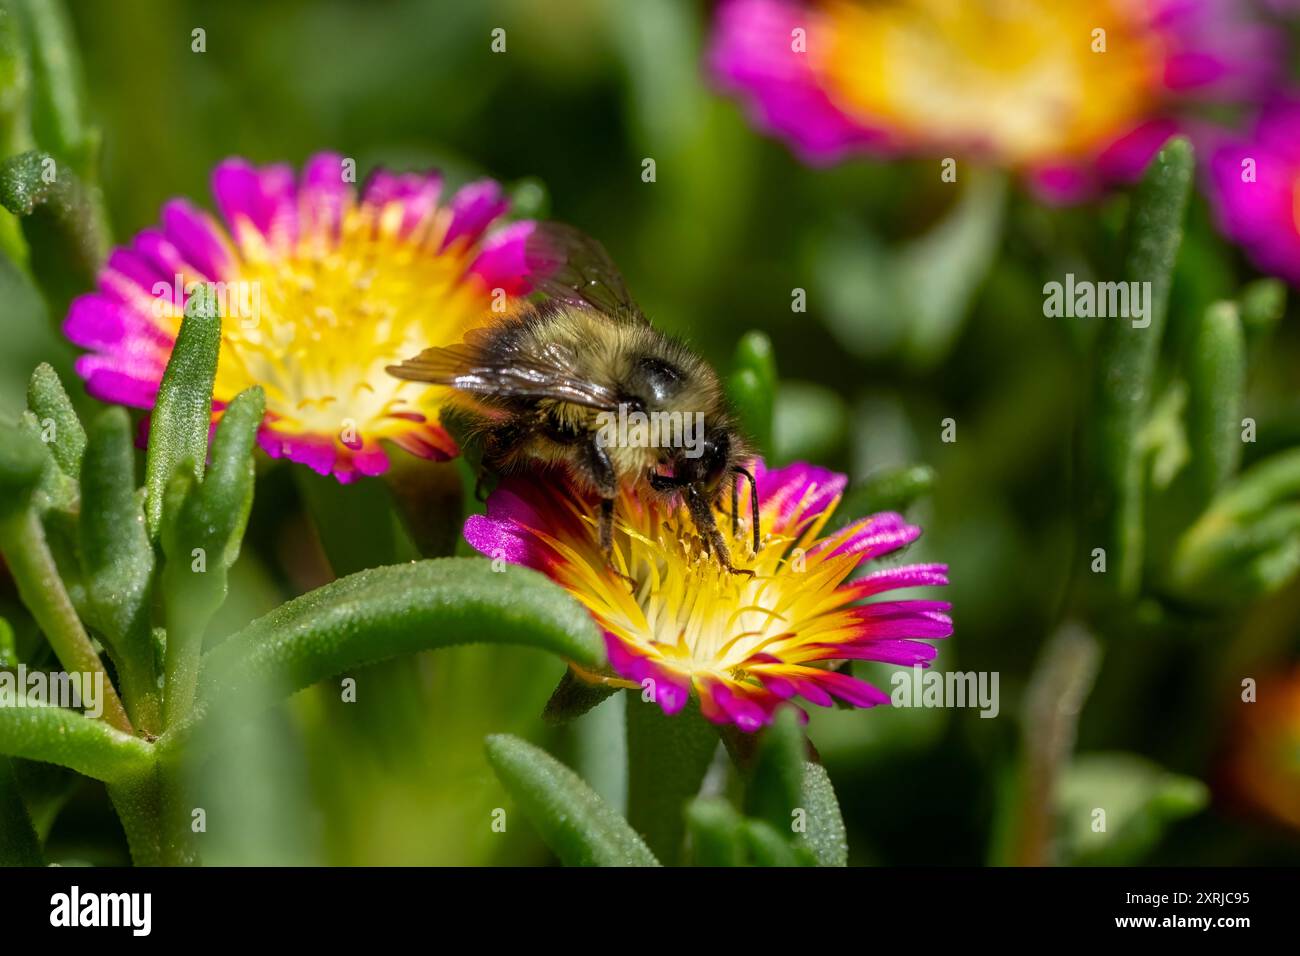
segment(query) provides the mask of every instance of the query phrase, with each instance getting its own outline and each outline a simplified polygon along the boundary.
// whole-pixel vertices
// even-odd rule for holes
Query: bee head
[[[695,454],[689,454],[693,449],[677,449],[673,461],[673,473],[680,483],[700,486],[711,495],[725,478],[732,465],[732,441],[729,428],[716,427],[707,431]]]

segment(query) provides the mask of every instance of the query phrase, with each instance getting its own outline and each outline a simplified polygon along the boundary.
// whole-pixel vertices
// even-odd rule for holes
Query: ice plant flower
[[[1179,109],[1191,99],[1219,100],[1251,94],[1274,81],[1281,61],[1282,35],[1254,20],[1236,0],[902,0],[886,3],[827,0],[726,0],[720,8],[709,58],[712,71],[723,88],[745,101],[758,126],[787,140],[805,161],[824,165],[858,152],[879,155],[914,154],[984,160],[1025,173],[1043,194],[1062,201],[1077,198],[1110,181],[1134,179],[1177,126]]]
[[[1242,703],[1226,761],[1227,781],[1232,793],[1245,804],[1296,830],[1300,830],[1300,666],[1288,671],[1267,673],[1258,680],[1257,699]]]
[[[1250,135],[1224,138],[1214,149],[1210,162],[1210,191],[1221,230],[1245,249],[1257,266],[1300,286],[1300,98],[1278,99],[1263,107]]]
[[[353,161],[326,152],[310,158],[299,180],[287,165],[256,167],[241,159],[226,160],[216,167],[211,183],[221,223],[183,198],[170,201],[161,209],[161,223],[110,254],[94,292],[73,301],[63,329],[72,342],[88,350],[75,365],[93,396],[144,409],[152,408],[188,296],[201,282],[215,282],[223,337],[214,390],[214,419],[235,395],[254,384],[265,390],[267,410],[258,440],[270,455],[288,458],[346,482],[385,471],[389,463],[382,440],[425,458],[448,458],[458,448],[437,420],[444,391],[394,379],[384,368],[432,345],[453,343],[489,317],[493,303],[530,290],[524,247],[532,222],[501,223],[509,203],[495,181],[475,181],[444,199],[438,174],[374,172],[357,197]]]
[[[642,501],[626,490],[617,504],[613,570],[598,545],[594,503],[577,496],[566,483],[507,478],[489,498],[486,516],[471,516],[465,527],[466,540],[483,554],[538,569],[565,587],[588,609],[605,633],[610,663],[622,686],[653,687],[654,698],[666,714],[676,714],[694,694],[706,718],[751,732],[768,723],[780,703],[796,697],[824,707],[837,699],[862,708],[889,702],[889,695],[833,665],[857,659],[925,667],[937,651],[927,641],[948,636],[952,628],[947,602],[886,596],[897,589],[948,583],[946,565],[918,564],[879,568],[854,578],[854,572],[914,541],[922,532],[895,513],[876,514],[833,532],[826,529],[845,486],[845,476],[803,463],[769,471],[759,463],[756,468],[763,544],[758,556],[750,554],[749,533],[743,521],[731,544],[732,562],[754,575],[729,574],[704,549],[685,509]],[[730,529],[730,515],[718,512],[719,527]]]

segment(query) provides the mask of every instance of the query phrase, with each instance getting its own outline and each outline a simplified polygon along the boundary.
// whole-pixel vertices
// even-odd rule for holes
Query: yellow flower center
[[[451,212],[445,208],[412,233],[401,235],[402,206],[392,203],[383,209],[362,205],[345,209],[337,238],[319,230],[304,230],[288,257],[270,248],[257,230],[235,224],[241,253],[238,280],[217,290],[223,317],[223,341],[214,394],[225,401],[255,383],[265,390],[268,410],[282,428],[296,432],[341,436],[345,443],[356,433],[378,438],[404,428],[400,420],[388,418],[394,412],[432,414],[429,395],[441,392],[388,376],[384,368],[433,345],[459,341],[467,330],[481,323],[488,312],[489,292],[477,277],[466,274],[470,253],[463,241],[438,252]]]
[[[824,43],[811,42],[809,50],[839,107],[869,123],[900,130],[916,140],[956,141],[991,150],[1013,164],[1028,163],[1091,149],[1108,142],[1148,112],[1162,69],[1162,52],[1157,37],[1136,19],[1135,5],[1115,0],[901,0],[865,4],[842,0],[830,0],[825,6]]]
[[[848,533],[833,536],[829,545],[811,548],[834,509],[834,503],[809,523],[798,537],[767,532],[758,555],[753,554],[748,520],[742,520],[728,544],[733,565],[754,575],[729,573],[706,549],[684,508],[672,512],[653,504],[642,504],[625,495],[617,505],[613,567],[633,580],[635,585],[611,572],[595,543],[595,521],[589,514],[579,513],[592,530],[588,545],[580,551],[554,538],[543,536],[565,559],[558,573],[562,583],[611,631],[626,642],[653,649],[665,662],[686,672],[709,671],[730,675],[755,653],[780,654],[786,647],[840,637],[848,622],[828,613],[847,602],[833,592],[858,563],[855,554],[829,555]],[[730,532],[731,515],[720,511],[714,513],[723,532]],[[765,527],[771,523],[770,516],[762,516]]]

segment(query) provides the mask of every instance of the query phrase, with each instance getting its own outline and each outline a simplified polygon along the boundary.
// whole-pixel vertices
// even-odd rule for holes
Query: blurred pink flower
[[[853,155],[924,155],[990,162],[1022,172],[1042,194],[1061,201],[1081,198],[1109,182],[1133,180],[1165,140],[1179,128],[1182,111],[1191,101],[1223,101],[1256,95],[1279,79],[1284,39],[1237,0],[902,0],[884,4],[845,0],[723,0],[708,58],[712,72],[722,87],[744,101],[756,125],[786,140],[807,163],[829,164]]]
[[[1213,147],[1209,163],[1210,193],[1221,231],[1243,247],[1258,267],[1300,286],[1300,99],[1275,99],[1262,109],[1249,135],[1221,137]]]

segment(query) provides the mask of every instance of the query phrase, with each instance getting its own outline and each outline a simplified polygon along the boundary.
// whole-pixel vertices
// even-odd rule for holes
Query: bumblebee
[[[548,278],[537,285],[535,300],[466,336],[461,344],[432,348],[387,370],[398,378],[451,387],[460,394],[455,407],[467,413],[472,432],[482,440],[482,466],[497,477],[538,465],[559,467],[580,492],[599,498],[599,541],[608,560],[612,553],[614,504],[621,487],[687,509],[706,549],[731,573],[752,574],[733,566],[725,537],[717,526],[713,509],[729,491],[733,540],[738,535],[740,478],[747,479],[754,552],[759,550],[758,496],[753,476],[743,464],[752,455],[732,416],[716,371],[684,344],[656,330],[633,301],[620,274],[601,244],[569,226],[546,222],[529,237],[525,251],[529,263]]]

